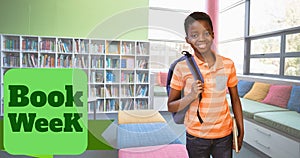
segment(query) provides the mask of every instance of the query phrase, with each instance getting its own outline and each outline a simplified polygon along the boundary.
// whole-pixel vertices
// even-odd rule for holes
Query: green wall
[[[112,39],[121,39],[146,40],[148,33],[147,29],[148,23],[148,0],[0,0],[0,34],[17,34],[28,35],[51,36],[82,37]]]

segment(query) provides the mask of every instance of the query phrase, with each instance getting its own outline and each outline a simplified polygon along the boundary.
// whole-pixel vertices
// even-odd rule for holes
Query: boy
[[[234,64],[230,59],[223,57],[215,53],[211,48],[214,37],[212,22],[210,18],[206,13],[200,12],[194,12],[187,17],[184,23],[186,35],[186,42],[191,45],[194,51],[194,58],[201,72],[204,79],[204,84],[199,80],[195,81],[185,61],[178,62],[175,68],[171,82],[171,87],[168,102],[168,112],[176,112],[181,110],[190,105],[189,109],[186,113],[184,123],[186,127],[186,147],[191,158],[198,158],[202,157],[209,158],[211,154],[215,158],[228,158],[232,157],[232,120],[226,97],[226,88],[227,86],[230,94],[233,111],[237,123],[238,131],[238,148],[240,149],[242,145],[244,133],[242,110],[240,101],[238,95],[237,88],[238,78],[237,80]],[[184,89],[184,97],[181,98],[181,90]],[[198,96],[201,93],[203,100],[199,101]],[[199,114],[203,121],[202,124],[197,116]],[[197,108],[200,111],[197,113]]]

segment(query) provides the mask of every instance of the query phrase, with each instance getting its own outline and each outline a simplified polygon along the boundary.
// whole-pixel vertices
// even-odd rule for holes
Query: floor
[[[62,156],[57,155],[53,157],[55,158],[117,158],[118,156],[118,151],[116,150],[88,150],[81,155],[73,156],[75,155],[69,156]],[[234,158],[268,158],[268,156],[267,156],[245,143],[244,142],[243,147],[239,153],[234,152],[233,157]],[[175,124],[170,113],[166,112],[161,112],[162,115],[166,120],[169,125],[174,131],[176,134],[180,136],[179,138],[184,144],[185,142],[185,130],[183,125],[179,125]],[[114,146],[116,145],[116,139],[114,139],[116,135],[116,125],[114,125],[109,127],[109,131],[108,129],[107,132],[103,133],[104,136],[105,134],[107,138],[111,137],[113,139],[107,139],[108,142]],[[30,158],[27,156],[14,156],[7,153],[3,151],[0,151],[0,158]],[[96,119],[113,119],[117,120],[116,115],[117,114],[105,114],[105,116],[101,115],[96,117]]]

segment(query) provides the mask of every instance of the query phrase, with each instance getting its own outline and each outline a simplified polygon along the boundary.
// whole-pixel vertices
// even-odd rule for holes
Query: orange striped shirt
[[[202,94],[202,99],[200,105],[198,99],[196,99],[191,103],[190,107],[186,114],[184,123],[186,127],[187,132],[192,135],[197,137],[209,139],[221,138],[229,135],[232,131],[232,122],[231,118],[230,111],[226,98],[226,87],[233,87],[237,85],[238,81],[236,76],[236,72],[233,61],[217,54],[216,54],[216,60],[215,65],[209,68],[208,64],[200,60],[195,56],[193,56],[203,76],[204,80],[204,88]],[[194,81],[193,77],[187,65],[185,59],[184,61],[178,62],[174,70],[173,76],[171,82],[171,88],[181,91],[184,88],[184,96],[191,92],[191,86]],[[201,125],[197,116],[197,111],[198,105],[199,107],[200,115],[204,122]]]

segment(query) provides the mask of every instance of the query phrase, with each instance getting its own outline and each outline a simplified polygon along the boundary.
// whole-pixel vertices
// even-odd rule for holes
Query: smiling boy
[[[185,61],[182,61],[176,64],[171,82],[171,87],[168,102],[168,111],[173,112],[179,111],[190,105],[189,109],[186,113],[184,123],[186,127],[186,146],[190,157],[198,158],[203,157],[209,158],[211,154],[215,158],[228,158],[232,157],[232,120],[229,107],[226,98],[226,88],[228,88],[231,99],[232,108],[236,119],[238,131],[238,147],[241,148],[244,134],[243,120],[241,104],[238,96],[237,87],[238,80],[236,76],[236,72],[233,61],[218,54],[211,49],[213,43],[214,35],[212,22],[210,18],[206,13],[200,12],[194,12],[187,17],[184,23],[186,35],[186,42],[191,45],[194,51],[194,58],[204,78],[204,82],[203,83],[199,80],[194,81],[193,77]],[[199,109],[199,114],[203,120],[202,124],[197,117],[197,109]],[[201,92],[202,98],[201,102],[198,100],[198,96]],[[181,91],[184,90],[184,97],[181,97]]]

